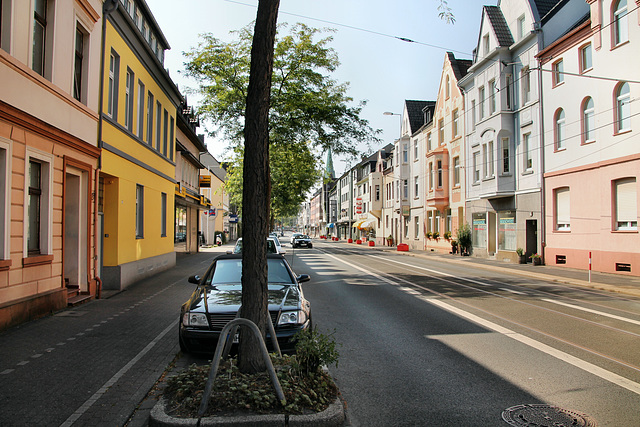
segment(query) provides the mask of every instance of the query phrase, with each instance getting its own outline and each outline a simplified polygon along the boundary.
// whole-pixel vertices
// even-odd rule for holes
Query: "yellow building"
[[[177,107],[182,103],[182,97],[163,66],[164,54],[169,45],[145,2],[141,0],[119,0],[115,9],[105,13],[106,25],[104,44],[101,108],[99,140],[102,151],[101,173],[99,183],[99,214],[102,226],[101,253],[103,289],[122,289],[134,282],[175,265],[173,217],[175,184],[175,144]]]

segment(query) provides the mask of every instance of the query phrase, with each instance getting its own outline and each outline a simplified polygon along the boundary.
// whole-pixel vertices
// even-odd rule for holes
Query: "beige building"
[[[2,1],[0,36],[0,228],[0,329],[34,318],[66,306],[69,299],[94,296],[97,288],[95,244],[98,232],[96,227],[97,195],[96,177],[99,166],[99,152],[97,140],[102,1],[98,0],[18,1]]]
[[[451,240],[455,238],[457,230],[464,222],[465,192],[464,169],[464,99],[457,83],[466,73],[472,61],[456,59],[449,51],[445,55],[437,101],[431,125],[424,130],[426,150],[425,187],[426,198],[425,209],[425,242],[426,248],[444,252],[451,252]]]

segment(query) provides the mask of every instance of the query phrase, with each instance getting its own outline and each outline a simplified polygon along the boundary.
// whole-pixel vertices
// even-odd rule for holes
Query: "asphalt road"
[[[340,345],[340,365],[330,367],[346,406],[349,426],[507,426],[500,416],[505,409],[522,404],[545,404],[590,416],[600,426],[640,426],[640,301],[636,298],[558,284],[443,262],[436,258],[406,256],[352,245],[314,242],[314,249],[285,249],[296,273],[310,273],[313,279],[302,287],[311,302],[314,322],[323,333],[332,333]],[[143,426],[153,401],[148,392],[178,354],[177,327],[179,308],[194,288],[186,282],[189,275],[203,273],[216,253],[206,252],[180,256],[177,268],[141,282],[123,292],[0,333],[0,426],[47,426],[72,425],[101,426]],[[184,366],[198,359],[181,355],[177,365]]]
[[[599,426],[640,426],[640,303],[637,299],[482,270],[427,259],[371,250],[355,246],[320,243],[311,250],[295,250],[294,268],[297,272],[312,274],[312,281],[304,285],[305,294],[311,302],[315,324],[342,344],[339,365],[330,369],[339,386],[348,409],[349,424],[355,426],[423,425],[436,426],[507,426],[501,415],[504,410],[521,404],[544,404],[585,415]]]

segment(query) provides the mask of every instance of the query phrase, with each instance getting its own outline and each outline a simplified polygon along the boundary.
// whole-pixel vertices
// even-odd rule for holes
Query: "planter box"
[[[356,244],[360,245],[361,243],[362,245],[362,240],[358,239],[357,241],[356,239]]]
[[[409,247],[408,244],[402,243],[397,245],[397,251],[409,251]]]
[[[373,241],[369,241],[368,244],[368,246],[375,246],[375,242]]]
[[[353,239],[351,238],[350,238],[346,241],[349,243],[353,243]]]

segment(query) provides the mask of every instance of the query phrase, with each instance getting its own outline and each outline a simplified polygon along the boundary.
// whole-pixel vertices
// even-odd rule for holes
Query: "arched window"
[[[565,132],[565,114],[563,109],[558,109],[554,116],[554,133],[555,151],[560,150],[565,148],[564,144]]]
[[[627,16],[628,12],[627,5],[627,0],[620,0],[616,3],[615,3],[612,10],[613,12],[612,20],[613,24],[612,28],[613,34],[613,45],[616,46],[627,41],[628,39],[628,29]]]
[[[631,101],[629,84],[625,82],[619,85],[616,92],[616,127],[617,127],[616,131],[619,132],[630,130],[630,101]]]
[[[595,141],[595,135],[594,131],[595,127],[595,112],[593,99],[590,96],[584,99],[582,106],[582,143],[587,143]]]

